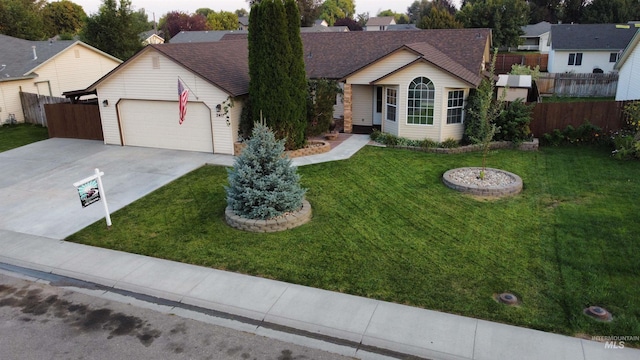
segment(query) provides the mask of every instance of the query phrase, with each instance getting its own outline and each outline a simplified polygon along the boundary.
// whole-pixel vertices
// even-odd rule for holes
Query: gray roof
[[[39,66],[55,56],[78,41],[71,40],[59,41],[31,41],[12,37],[0,34],[0,81],[5,81],[16,80],[22,78],[36,77],[38,75],[33,71]],[[34,60],[34,47],[35,47],[36,58]]]
[[[551,26],[551,45],[553,50],[600,50],[619,51],[625,49],[637,29],[634,26],[624,25],[619,26],[615,24],[559,24]]]
[[[419,30],[417,31],[421,30],[414,25],[416,24],[394,24],[392,25],[388,25],[386,29],[387,31],[391,31],[410,30]]]
[[[369,18],[366,24],[366,26],[380,26],[391,25],[393,21],[394,23],[396,19],[392,16],[385,16],[383,17],[373,17]]]
[[[499,78],[496,84],[499,87],[503,87],[507,86],[511,88],[531,88],[532,84],[532,75],[522,75],[502,74],[498,75]]]
[[[528,25],[521,27],[525,34],[520,37],[538,37],[543,34],[549,32],[551,29],[551,23],[544,21],[543,21],[536,24]]]
[[[346,32],[350,31],[348,27],[346,26],[325,26],[317,25],[319,26],[305,27],[301,27],[300,30],[301,33],[314,32]]]
[[[156,34],[159,36],[160,36],[156,30],[152,29],[153,30],[150,30],[140,33],[139,36],[141,40],[145,40],[152,36],[152,35]]]
[[[190,43],[209,42],[218,41],[227,34],[248,34],[248,30],[223,30],[219,31],[182,31],[170,39],[169,42],[173,44],[178,43]]]
[[[243,17],[238,17],[238,22],[243,25],[246,26],[250,25],[249,24],[249,17],[247,16],[241,16]]]

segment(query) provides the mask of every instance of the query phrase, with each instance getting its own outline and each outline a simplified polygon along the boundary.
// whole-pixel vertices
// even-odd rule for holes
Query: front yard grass
[[[42,140],[48,139],[48,128],[37,125],[23,123],[23,124],[0,126],[0,152],[5,151]]]
[[[544,148],[537,152],[502,150],[491,152],[487,164],[522,176],[525,191],[516,197],[493,201],[478,200],[446,188],[440,178],[447,169],[481,164],[481,153],[448,155],[367,146],[349,160],[299,167],[314,214],[311,223],[282,233],[258,234],[235,230],[224,223],[226,168],[206,165],[112,215],[113,227],[108,231],[101,220],[66,240],[286,281],[299,284],[569,335],[640,335],[640,228],[638,224],[640,185],[640,162],[624,162],[612,160],[607,149],[586,147]],[[584,307],[599,305],[614,313],[611,323],[596,322],[583,314]],[[519,307],[508,307],[493,300],[492,295],[506,291],[513,292],[523,301]]]

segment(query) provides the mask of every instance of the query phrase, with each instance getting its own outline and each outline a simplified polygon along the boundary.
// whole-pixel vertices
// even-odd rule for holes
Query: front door
[[[373,113],[373,125],[382,125],[382,118],[383,100],[384,102],[383,95],[383,86],[375,86],[374,90]]]

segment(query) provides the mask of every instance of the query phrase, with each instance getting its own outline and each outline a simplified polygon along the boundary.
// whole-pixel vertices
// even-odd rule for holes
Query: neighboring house
[[[551,29],[551,23],[543,21],[536,24],[523,26],[524,35],[519,36],[523,41],[522,45],[518,45],[518,50],[535,51],[545,54],[549,53],[549,44],[548,42]]]
[[[464,104],[470,90],[477,87],[482,79],[481,74],[490,55],[491,33],[489,29],[443,29],[418,31],[322,33],[302,33],[307,77],[314,79],[324,78],[338,80],[344,89],[343,100],[334,115],[343,115],[345,132],[378,126],[382,131],[413,139],[429,138],[439,142],[449,138],[461,139],[464,129]],[[107,105],[100,107],[105,143],[233,154],[233,143],[237,140],[240,116],[249,87],[247,38],[240,34],[231,34],[216,42],[150,45],[85,90],[96,90],[100,103]],[[178,82],[179,78],[190,91],[186,119],[181,126],[178,121]]]
[[[638,48],[638,44],[640,41],[640,30],[638,30],[633,37],[615,65],[615,70],[619,71],[619,76],[615,101],[640,100],[640,51]]]
[[[415,24],[393,24],[395,25],[391,25],[387,26],[386,31],[403,31],[408,30],[419,31],[422,29],[417,28]]]
[[[151,44],[160,44],[164,43],[164,38],[158,34],[156,30],[150,30],[140,34],[140,38],[143,46],[144,45],[145,46]]]
[[[365,26],[364,31],[383,31],[387,30],[390,25],[396,25],[395,18],[392,16],[386,16],[384,17],[373,17],[369,18]]]
[[[620,53],[625,49],[636,30],[633,25],[599,24],[558,24],[552,26],[549,40],[550,44],[548,67],[548,73],[559,73],[570,72],[577,73],[607,73],[612,71]]]
[[[532,79],[531,75],[520,75],[500,74],[497,83],[496,81],[497,94],[500,98],[504,93],[504,101],[511,102],[521,98],[525,102],[527,101],[529,92],[532,87]]]
[[[168,41],[173,44],[180,43],[192,43],[207,42],[220,41],[225,35],[230,34],[243,34],[245,37],[249,32],[245,30],[215,30],[213,31],[181,31]]]
[[[242,17],[238,17],[238,30],[248,31],[249,27],[249,18],[248,16],[244,16]]]
[[[29,41],[0,34],[0,123],[4,123],[8,118],[13,118],[18,122],[24,122],[24,118],[21,101],[19,91],[59,97],[66,91],[86,87],[119,65],[122,61],[80,41]]]

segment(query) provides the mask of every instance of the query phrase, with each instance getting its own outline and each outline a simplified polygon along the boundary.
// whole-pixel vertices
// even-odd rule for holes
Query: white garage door
[[[123,134],[124,145],[206,152],[213,153],[213,140],[211,122],[211,114],[209,108],[202,103],[189,102],[187,106],[187,114],[183,123],[179,125],[179,107],[178,102],[165,101],[123,100],[117,105]]]

